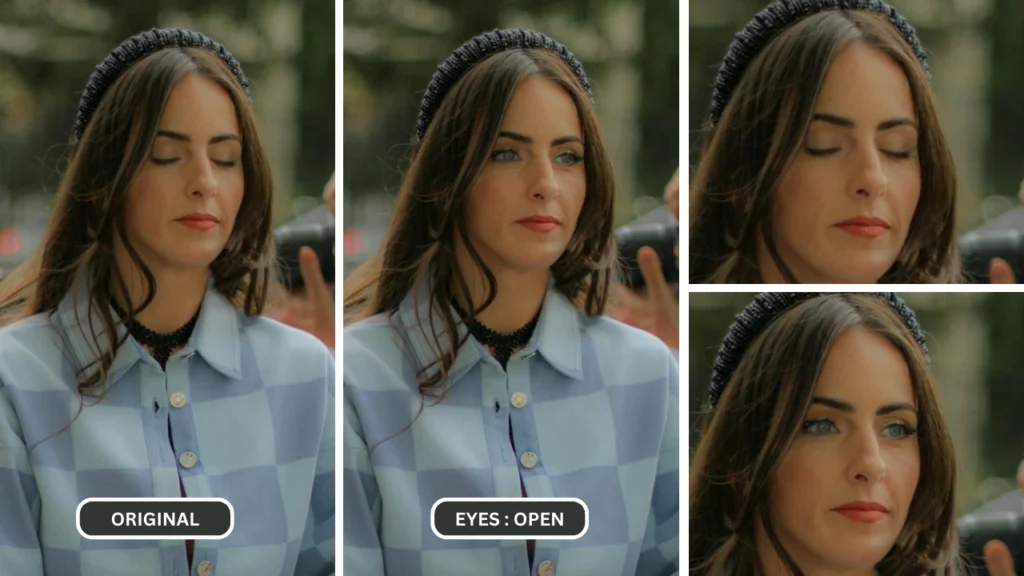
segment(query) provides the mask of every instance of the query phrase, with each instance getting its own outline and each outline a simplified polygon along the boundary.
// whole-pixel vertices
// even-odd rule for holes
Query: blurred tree
[[[533,22],[555,17],[601,38],[608,11],[623,2],[619,0],[508,0],[498,3],[481,3],[470,0],[351,0],[344,3],[345,39],[345,161],[344,188],[349,197],[367,193],[392,192],[399,186],[422,94],[437,65],[458,45],[475,35],[504,25],[511,18],[526,15]],[[678,155],[678,3],[673,0],[636,0],[642,12],[642,52],[635,62],[640,72],[640,131],[635,159],[638,190],[624,191],[631,195],[642,194],[660,195],[679,162]],[[586,61],[581,55],[589,75],[599,79],[603,63]]]
[[[263,38],[266,11],[281,0],[152,0],[141,2],[134,0],[0,0],[0,75],[33,95],[30,105],[18,107],[18,115],[27,115],[29,120],[16,122],[6,116],[11,109],[0,89],[0,195],[6,190],[13,194],[49,192],[56,187],[81,90],[96,64],[117,44],[135,33],[161,25],[166,15],[186,13],[193,22],[211,18],[226,19],[252,37]],[[334,165],[334,25],[332,0],[291,0],[303,8],[301,51],[295,56],[299,72],[299,128],[295,191],[318,196]],[[258,76],[262,63],[249,61],[236,51],[249,76]]]
[[[989,115],[989,137],[986,149],[986,168],[989,190],[995,194],[1016,196],[1024,178],[1024,106],[1020,105],[1024,89],[1024,36],[1021,31],[1024,20],[1024,3],[1014,0],[993,0],[993,8],[985,27],[986,36],[990,42],[990,67],[988,99]]]
[[[1021,409],[1024,404],[1024,356],[1020,352],[1024,337],[1024,294],[999,293],[990,295],[985,304],[985,315],[989,322],[989,340],[990,344],[986,391],[987,397],[986,415],[982,428],[982,443],[980,447],[987,474],[1007,478],[1015,478],[1018,465],[1024,460],[1024,431],[1021,427]]]

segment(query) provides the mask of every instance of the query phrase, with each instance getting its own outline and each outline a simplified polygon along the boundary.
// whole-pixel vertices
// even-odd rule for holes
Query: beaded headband
[[[591,85],[582,65],[568,49],[558,42],[540,33],[528,30],[516,29],[506,29],[487,32],[474,37],[455,50],[444,62],[439,65],[428,86],[422,100],[417,125],[417,139],[422,140],[433,118],[450,88],[474,65],[492,55],[509,50],[522,49],[544,49],[559,55],[572,71],[592,100]]]
[[[74,131],[75,140],[81,138],[87,125],[107,90],[121,74],[137,61],[150,54],[166,48],[198,48],[205,49],[215,54],[226,64],[249,98],[249,81],[245,76],[239,63],[223,46],[199,32],[183,29],[153,29],[128,38],[110,53],[95,69],[86,85],[79,104]]]
[[[709,393],[710,407],[715,408],[728,383],[746,351],[754,340],[785,311],[804,301],[830,293],[777,293],[760,293],[734,320],[722,342],[715,361]],[[924,334],[917,321],[915,314],[900,297],[893,293],[869,294],[875,296],[889,304],[911,333],[926,358],[931,361]]]
[[[755,15],[751,21],[735,36],[721,65],[715,81],[709,114],[710,125],[717,124],[731,96],[751,61],[777,33],[810,15],[830,10],[848,10],[871,11],[886,17],[912,49],[927,73],[929,69],[926,54],[912,25],[892,7],[882,0],[776,0]]]

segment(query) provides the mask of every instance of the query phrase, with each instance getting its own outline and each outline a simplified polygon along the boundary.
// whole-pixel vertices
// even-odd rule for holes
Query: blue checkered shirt
[[[218,293],[208,290],[190,344],[170,357],[165,371],[132,337],[120,348],[107,378],[106,400],[98,404],[88,398],[71,427],[59,433],[75,417],[81,402],[73,373],[94,359],[86,299],[80,282],[53,314],[40,314],[0,330],[0,574],[23,576],[217,576],[284,576],[325,575],[334,573],[334,360],[327,348],[311,336],[262,317],[247,318]],[[196,540],[191,572],[187,564],[184,540],[87,540],[76,529],[76,507],[84,498],[180,497],[179,474],[186,496],[227,498],[236,512],[233,532],[223,540]],[[195,453],[197,461],[190,469],[178,463],[183,452]],[[95,331],[103,331],[96,315]]]
[[[350,326],[344,330],[344,531],[345,573],[363,576],[619,576],[668,576],[679,572],[678,363],[666,346],[652,336],[605,317],[587,317],[556,291],[549,289],[532,341],[509,360],[507,371],[472,337],[460,350],[448,381],[448,397],[439,404],[429,398],[411,428],[387,440],[413,420],[422,405],[414,373],[434,360],[425,290],[422,285],[408,296],[394,315],[382,314]],[[589,531],[578,540],[537,540],[531,569],[525,540],[442,540],[430,528],[430,507],[441,497],[522,497],[520,477],[528,497],[577,497],[590,508]],[[535,466],[519,465],[524,452],[536,453]],[[444,326],[435,312],[434,327]]]

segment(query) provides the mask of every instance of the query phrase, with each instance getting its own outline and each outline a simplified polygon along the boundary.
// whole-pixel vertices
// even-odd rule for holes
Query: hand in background
[[[639,290],[632,290],[620,284],[613,285],[610,317],[653,334],[674,350],[679,349],[679,306],[672,289],[664,278],[660,261],[656,252],[651,247],[644,247],[638,253],[638,263],[645,281],[645,287]]]
[[[1012,268],[1004,259],[998,258],[994,258],[990,263],[990,270],[989,275],[991,284],[1015,284],[1015,277]]]
[[[1016,576],[1015,569],[1010,551],[1006,544],[998,540],[994,540],[986,543],[984,550],[985,564],[991,576]],[[1018,487],[1024,492],[1024,462],[1022,462],[1017,474]]]
[[[323,200],[328,211],[333,215],[335,215],[335,175],[333,174],[325,186],[323,194]]]
[[[678,221],[679,218],[679,171],[677,170],[666,187],[665,192],[665,200],[668,208]]]
[[[310,307],[310,317],[308,325],[305,329],[319,339],[329,348],[333,350],[335,346],[335,316],[334,297],[323,277],[318,257],[313,250],[308,247],[302,247],[299,256],[301,273],[305,284],[306,294]]]

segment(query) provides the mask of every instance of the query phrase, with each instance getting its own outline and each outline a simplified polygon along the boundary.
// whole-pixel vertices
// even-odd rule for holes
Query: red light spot
[[[343,244],[344,256],[352,256],[359,253],[363,247],[363,240],[361,231],[356,229],[349,229],[344,231],[343,238],[344,246]]]
[[[22,238],[19,230],[12,228],[0,229],[0,256],[12,256],[21,251],[22,245]]]

